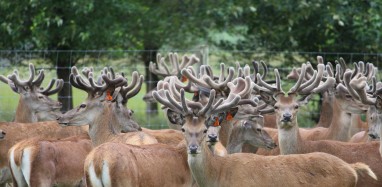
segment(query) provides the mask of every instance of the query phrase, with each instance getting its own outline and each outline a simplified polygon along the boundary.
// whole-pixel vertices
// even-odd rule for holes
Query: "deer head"
[[[139,91],[143,81],[143,76],[139,77],[137,72],[133,72],[132,84],[128,85],[126,79],[122,76],[115,76],[111,74],[102,73],[101,78],[98,83],[94,81],[92,69],[84,69],[83,74],[87,77],[87,81],[79,74],[77,68],[72,66],[72,72],[70,76],[70,83],[75,87],[88,93],[87,99],[78,106],[62,115],[58,120],[60,124],[77,126],[97,123],[101,123],[106,120],[112,121],[118,125],[121,129],[116,131],[125,132],[135,131],[140,128],[137,123],[132,120],[133,111],[126,108],[125,105],[128,99],[136,95]]]
[[[201,150],[200,146],[202,142],[205,138],[207,133],[207,128],[205,124],[207,118],[213,114],[216,114],[227,110],[236,106],[240,102],[241,96],[249,93],[250,89],[251,81],[249,77],[246,77],[246,79],[238,78],[236,84],[232,83],[228,83],[227,85],[230,89],[230,93],[226,99],[222,98],[215,102],[216,91],[212,89],[209,94],[210,96],[208,102],[205,104],[188,100],[185,97],[185,93],[183,89],[181,89],[179,95],[172,89],[168,89],[173,87],[166,82],[160,81],[158,84],[157,91],[153,92],[153,97],[159,102],[180,115],[184,116],[185,123],[184,124],[182,130],[184,133],[185,137],[188,147],[188,152],[191,154],[198,154]],[[180,101],[177,100],[176,97],[180,97]]]
[[[382,83],[380,82],[377,83],[375,77],[372,78],[372,85],[368,87],[367,77],[362,75],[363,74],[358,74],[351,80],[349,86],[354,90],[358,97],[359,101],[366,105],[370,106],[367,114],[367,118],[369,129],[368,135],[373,139],[380,138],[381,134],[381,130],[382,116]]]
[[[324,73],[325,65],[321,64],[317,64],[317,70],[315,70],[311,79],[303,83],[305,76],[307,64],[303,64],[301,67],[301,72],[295,85],[291,87],[289,91],[286,93],[282,90],[281,86],[280,77],[277,69],[275,69],[276,80],[276,84],[275,86],[268,84],[262,80],[260,75],[257,76],[258,80],[258,85],[255,85],[255,89],[259,92],[262,98],[266,102],[270,105],[273,105],[273,108],[276,113],[276,118],[278,122],[279,128],[287,129],[293,126],[297,126],[297,113],[300,106],[306,104],[309,100],[312,94],[326,91],[330,87],[332,87],[336,80],[332,77],[327,77],[325,82],[322,82],[323,75]],[[318,57],[319,62],[323,58]]]
[[[51,99],[49,96],[56,93],[62,89],[63,85],[63,80],[59,79],[52,79],[46,88],[40,87],[45,77],[43,69],[39,71],[37,76],[35,80],[35,68],[33,64],[29,64],[29,70],[30,74],[28,80],[21,80],[18,72],[16,69],[13,74],[6,76],[0,75],[0,80],[10,86],[12,90],[20,95],[19,104],[16,113],[15,122],[33,122],[47,120],[54,120],[60,114],[59,110],[63,105],[59,102]],[[53,88],[55,83],[56,83],[56,88]],[[36,119],[30,119],[32,118],[38,118]]]

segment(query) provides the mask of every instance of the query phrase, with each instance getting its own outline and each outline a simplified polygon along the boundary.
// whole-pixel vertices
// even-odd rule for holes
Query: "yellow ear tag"
[[[227,121],[229,121],[233,119],[233,117],[231,113],[229,112],[228,111],[226,118]]]
[[[215,121],[213,125],[215,127],[219,126],[220,125],[219,120],[219,118],[217,117],[215,117]]]
[[[106,98],[104,98],[108,101],[112,101],[112,99],[113,99],[111,95],[111,91],[109,90],[107,90],[106,94]]]
[[[181,81],[182,82],[186,82],[188,80],[187,77],[186,77],[183,75],[182,74]]]

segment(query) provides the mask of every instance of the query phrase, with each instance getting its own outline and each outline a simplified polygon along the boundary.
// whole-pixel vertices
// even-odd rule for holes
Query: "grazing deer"
[[[63,85],[63,80],[59,79],[52,79],[47,87],[44,89],[41,85],[45,77],[43,69],[39,71],[36,80],[35,77],[35,68],[33,64],[29,64],[29,70],[30,74],[28,80],[22,80],[19,78],[19,74],[16,69],[10,76],[9,74],[7,79],[4,75],[0,75],[0,81],[1,81],[10,86],[12,90],[20,95],[19,102],[16,111],[14,122],[27,123],[42,121],[55,120],[60,114],[59,109],[63,106],[60,102],[52,100],[48,96],[56,93],[62,89]],[[55,83],[56,81],[56,88],[52,89]]]
[[[83,74],[86,74],[88,81],[85,80],[78,72],[77,68],[73,65],[70,77],[70,83],[75,87],[88,93],[87,99],[80,105],[68,111],[59,118],[57,119],[59,123],[65,126],[81,126],[89,123],[89,135],[94,147],[106,142],[113,141],[139,145],[146,144],[157,143],[157,140],[153,137],[141,131],[122,134],[121,132],[124,132],[123,127],[128,126],[122,124],[132,124],[131,111],[124,106],[127,102],[127,100],[137,94],[141,87],[143,80],[143,76],[139,76],[137,72],[133,72],[131,85],[126,86],[127,83],[125,78],[120,76],[116,78],[114,77],[108,77],[108,74],[102,74],[102,80],[106,83],[101,85],[100,85],[94,81],[92,70]],[[130,129],[125,132],[133,131],[137,131],[140,129]]]
[[[333,85],[336,80],[329,76],[323,84],[320,84],[321,78],[317,81],[320,85],[310,84],[302,84],[302,80],[305,74],[306,65],[303,63],[300,76],[296,84],[286,93],[282,91],[280,81],[278,81],[276,86],[269,85],[259,79],[259,87],[255,88],[260,91],[263,98],[268,104],[272,105],[277,115],[278,129],[278,136],[280,151],[282,155],[297,154],[303,154],[317,152],[322,152],[331,154],[340,158],[349,163],[353,163],[362,162],[367,164],[375,173],[378,178],[382,177],[382,161],[376,147],[380,146],[378,142],[366,143],[357,143],[359,144],[336,141],[325,140],[311,141],[303,139],[298,127],[297,118],[297,114],[299,107],[307,103],[311,95],[311,94],[325,91]],[[379,186],[382,184],[376,181],[376,177],[369,174],[369,176],[361,176],[356,186]],[[345,72],[344,79],[350,78],[352,72]],[[275,72],[278,80],[280,80],[277,70]],[[323,64],[319,64],[317,68],[323,68]],[[368,157],[364,157],[366,153]],[[348,87],[348,91],[351,92],[351,91]]]
[[[188,163],[194,178],[197,182],[199,186],[246,186],[250,185],[263,186],[305,186],[355,186],[358,178],[358,173],[366,172],[372,174],[371,170],[364,164],[360,163],[351,165],[334,156],[323,153],[313,153],[305,155],[294,155],[267,157],[244,153],[232,154],[222,157],[213,155],[209,148],[207,140],[207,128],[205,124],[206,119],[212,114],[220,112],[236,106],[240,101],[240,96],[235,94],[235,90],[231,90],[230,95],[225,101],[230,101],[222,105],[223,99],[212,105],[215,95],[215,91],[211,90],[209,103],[199,110],[195,107],[199,106],[183,100],[180,104],[172,101],[177,101],[169,94],[161,95],[154,92],[154,96],[160,103],[185,116],[185,123],[183,126],[184,135],[187,143],[188,157]]]

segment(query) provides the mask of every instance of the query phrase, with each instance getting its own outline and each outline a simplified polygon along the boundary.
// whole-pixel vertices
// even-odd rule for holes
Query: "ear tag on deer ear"
[[[110,101],[114,100],[113,99],[113,97],[111,95],[111,91],[109,90],[106,91],[106,96],[105,100]]]
[[[186,76],[182,75],[181,80],[181,82],[186,82],[188,79]]]
[[[227,121],[229,121],[233,119],[233,117],[231,113],[229,112],[228,111],[226,118]]]
[[[217,117],[215,117],[215,121],[213,125],[215,127],[219,126],[220,125],[219,118]]]

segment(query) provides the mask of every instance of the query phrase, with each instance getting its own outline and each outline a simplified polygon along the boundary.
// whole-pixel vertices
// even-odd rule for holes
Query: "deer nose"
[[[370,138],[375,139],[377,139],[377,136],[373,134],[368,134]]]
[[[290,121],[292,116],[290,113],[286,113],[284,114],[283,115],[283,120],[286,121]]]
[[[217,135],[215,134],[209,134],[208,137],[210,142],[217,142]]]
[[[2,134],[5,135],[6,135],[6,132],[2,131]]]
[[[198,146],[196,145],[190,145],[189,148],[191,154],[196,154],[197,152]]]

